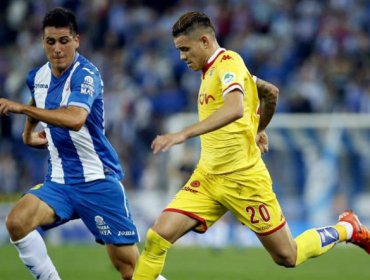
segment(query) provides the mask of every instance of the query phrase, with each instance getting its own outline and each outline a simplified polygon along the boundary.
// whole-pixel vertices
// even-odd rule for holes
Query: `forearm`
[[[232,122],[242,117],[244,112],[243,94],[238,91],[229,93],[225,98],[225,101],[223,106],[217,110],[207,118],[191,126],[184,128],[183,132],[186,136],[187,139],[211,132],[222,127],[227,125]]]
[[[26,115],[26,120],[23,133],[22,135],[23,141],[25,144],[29,143],[30,139],[31,139],[31,135],[34,130],[37,126],[39,122],[39,121],[31,117]],[[34,99],[31,99],[29,103],[29,107],[30,106],[36,107],[35,103]]]
[[[24,128],[23,135],[22,133],[23,142],[26,144],[30,142],[32,132],[33,132],[36,127],[38,123],[38,121],[32,118],[27,116]]]
[[[164,152],[174,145],[183,143],[188,139],[197,136],[213,131],[222,127],[242,117],[244,112],[243,96],[241,92],[238,91],[229,93],[225,98],[223,106],[217,110],[207,118],[176,133],[171,133],[163,135],[158,135],[153,141],[151,147],[153,149],[153,153],[156,154],[159,152]]]
[[[195,124],[185,128],[183,132],[186,136],[187,139],[194,137],[211,132],[220,128],[236,120],[241,117],[235,114],[234,114],[225,108],[220,108],[220,109],[204,120]]]
[[[85,121],[87,113],[84,109],[76,107],[68,107],[51,110],[42,109],[32,106],[24,105],[22,109],[22,113],[26,115],[30,118],[52,125],[56,126],[70,129],[75,131],[79,130]]]
[[[259,124],[258,131],[263,131],[267,126],[270,122],[275,112],[276,107],[278,98],[279,91],[277,87],[272,84],[261,79],[257,78],[256,84],[257,86],[258,94],[260,101],[260,120]]]
[[[47,148],[48,144],[45,131],[37,132],[35,130],[39,122],[39,121],[31,117],[27,116],[26,119],[24,130],[22,136],[24,144],[28,145],[32,147],[40,149],[44,149]]]

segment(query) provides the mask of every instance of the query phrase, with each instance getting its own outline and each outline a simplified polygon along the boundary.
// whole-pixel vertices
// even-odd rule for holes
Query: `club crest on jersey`
[[[235,74],[231,72],[226,72],[228,73],[225,73],[222,79],[223,84],[229,84],[235,80],[236,76]]]
[[[109,225],[106,224],[102,216],[97,215],[96,217],[95,215],[95,220],[96,226],[99,231],[100,234],[104,236],[107,236],[112,234],[110,229]]]
[[[83,83],[81,85],[81,93],[84,94],[93,95],[95,91],[94,82],[93,78],[90,76],[85,76]]]
[[[195,188],[199,187],[200,185],[200,181],[196,180],[194,182],[193,180],[190,184],[190,186],[194,187]]]
[[[209,73],[210,78],[213,74],[215,70],[215,67],[212,67]]]

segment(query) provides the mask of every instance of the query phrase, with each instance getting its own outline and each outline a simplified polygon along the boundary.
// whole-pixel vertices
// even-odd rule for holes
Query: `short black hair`
[[[196,29],[200,28],[204,28],[209,29],[209,31],[215,35],[215,29],[211,21],[207,15],[203,13],[199,12],[187,12],[180,17],[177,22],[173,25],[172,32],[173,37],[177,37],[181,35],[187,35]]]
[[[73,12],[67,9],[61,7],[57,7],[49,11],[45,16],[43,20],[42,30],[44,31],[46,27],[54,27],[58,28],[65,27],[69,27],[70,31],[74,35],[78,34],[78,28],[76,18]]]

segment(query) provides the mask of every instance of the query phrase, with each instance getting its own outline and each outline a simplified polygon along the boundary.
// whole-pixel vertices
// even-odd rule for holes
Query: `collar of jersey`
[[[206,65],[205,65],[202,70],[203,72],[203,76],[207,71],[212,65],[215,61],[219,55],[226,51],[226,49],[224,48],[218,48],[214,53],[208,60]]]

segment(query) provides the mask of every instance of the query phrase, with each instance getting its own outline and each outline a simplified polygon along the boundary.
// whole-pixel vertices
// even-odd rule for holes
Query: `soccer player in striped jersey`
[[[359,221],[353,212],[347,210],[340,216],[338,224],[317,229],[310,229],[293,239],[273,189],[270,176],[261,156],[261,152],[266,152],[268,148],[268,141],[265,130],[274,113],[279,90],[273,85],[251,75],[240,56],[235,52],[221,48],[216,39],[215,30],[209,18],[204,13],[188,12],[181,16],[172,28],[175,46],[180,52],[180,57],[193,71],[202,71],[200,89],[198,95],[198,106],[199,122],[187,127],[179,132],[157,136],[152,145],[154,154],[166,151],[176,144],[180,144],[192,137],[201,136],[201,154],[199,163],[188,181],[164,210],[154,224],[148,231],[146,243],[134,272],[134,280],[153,280],[162,270],[167,252],[174,242],[191,230],[203,233],[229,210],[238,220],[255,232],[261,242],[277,264],[287,267],[295,267],[308,259],[323,254],[340,242],[347,241],[358,245],[370,254],[370,233]]]
[[[12,242],[16,247],[23,262],[35,278],[42,280],[55,280],[60,278],[48,254],[44,242],[36,228],[48,229],[55,227],[74,219],[81,218],[98,243],[105,244],[109,256],[113,264],[120,273],[123,279],[131,279],[136,261],[139,255],[136,244],[139,240],[138,231],[132,219],[124,188],[120,181],[124,175],[117,154],[105,136],[103,98],[103,83],[98,69],[77,51],[79,40],[76,20],[73,13],[63,8],[55,8],[44,16],[42,29],[43,33],[42,42],[48,60],[46,64],[33,70],[28,74],[27,83],[32,97],[30,106],[0,98],[0,115],[11,113],[23,114],[27,116],[23,136],[24,143],[34,147],[47,147],[50,154],[47,174],[44,182],[30,189],[16,204],[7,217],[6,224]],[[37,132],[36,127],[39,122],[43,128],[42,132]]]

